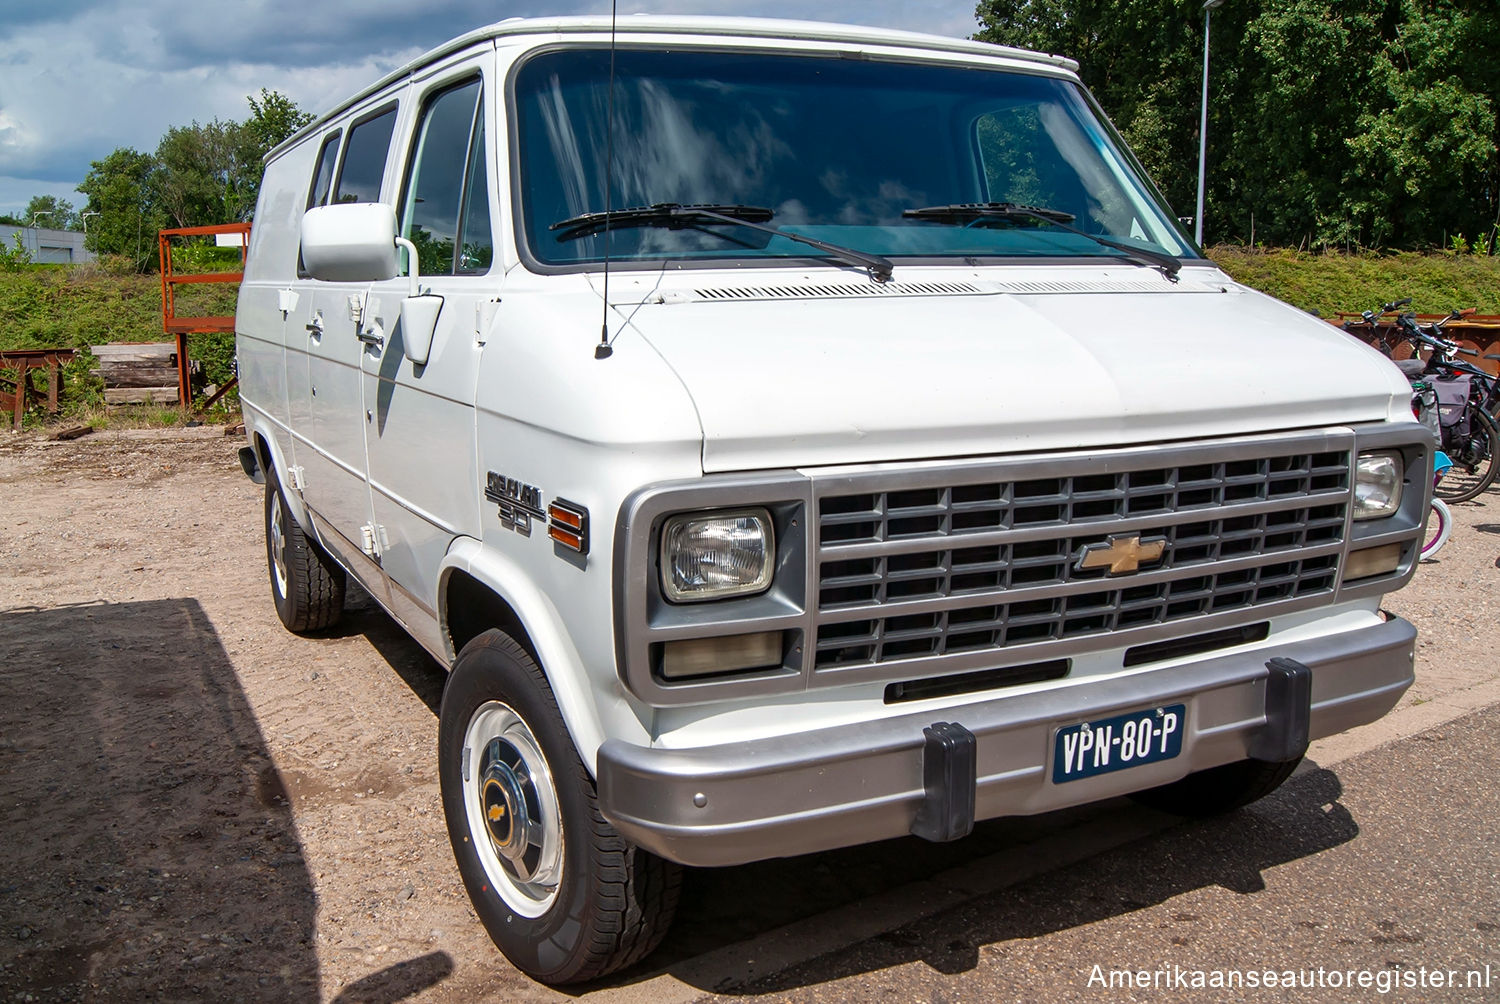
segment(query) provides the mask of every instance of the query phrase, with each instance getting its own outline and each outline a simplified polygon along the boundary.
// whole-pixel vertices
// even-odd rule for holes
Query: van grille
[[[968,480],[913,486],[875,484],[869,491],[826,491],[818,500],[817,640],[814,670],[840,669],[1090,636],[1333,592],[1337,582],[1350,490],[1350,452],[1295,452],[1167,466],[1140,466],[1133,469],[1024,480]],[[1079,558],[1090,545],[1105,545],[1111,536],[1163,542],[1161,557],[1118,576],[1103,568],[1079,569]]]

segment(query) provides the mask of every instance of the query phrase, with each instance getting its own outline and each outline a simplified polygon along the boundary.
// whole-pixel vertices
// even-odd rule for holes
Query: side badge
[[[491,470],[487,475],[485,498],[499,506],[499,520],[504,527],[529,538],[533,519],[541,520],[545,524],[548,515],[541,507],[541,490],[537,487],[505,476]]]

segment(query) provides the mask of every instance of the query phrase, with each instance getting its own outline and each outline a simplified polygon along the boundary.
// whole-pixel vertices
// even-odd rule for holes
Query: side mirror
[[[396,219],[393,207],[380,203],[345,203],[316,207],[309,210],[303,216],[300,229],[302,262],[314,279],[344,282],[368,282],[388,280],[400,274],[396,237]]]

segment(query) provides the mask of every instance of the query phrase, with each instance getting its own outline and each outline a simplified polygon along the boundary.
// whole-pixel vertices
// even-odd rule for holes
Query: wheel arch
[[[634,742],[650,742],[645,729],[621,704],[622,715],[611,715],[611,729],[606,731],[597,694],[589,683],[591,679],[559,613],[549,598],[537,589],[525,572],[472,538],[459,537],[450,548],[440,573],[438,592],[440,628],[450,663],[469,640],[492,627],[506,632],[534,658],[549,683],[581,761],[594,773],[598,750],[607,735],[617,735],[621,727],[634,734]]]
[[[273,429],[263,416],[247,414],[246,436],[251,447],[255,452],[262,470],[269,475],[274,474],[283,489],[281,493],[293,517],[305,533],[314,534],[306,508],[299,492],[288,488],[285,476],[290,464]]]

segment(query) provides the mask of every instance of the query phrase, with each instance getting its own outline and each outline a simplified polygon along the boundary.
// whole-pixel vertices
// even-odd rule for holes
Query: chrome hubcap
[[[469,827],[480,860],[495,889],[512,909],[524,916],[535,917],[546,911],[555,899],[562,866],[562,832],[556,794],[548,766],[529,727],[508,705],[491,701],[477,709],[467,730],[464,754],[465,801]]]
[[[285,552],[286,538],[283,520],[283,503],[279,496],[273,500],[270,524],[268,529],[273,575],[278,594],[284,597],[287,593],[287,577]]]

